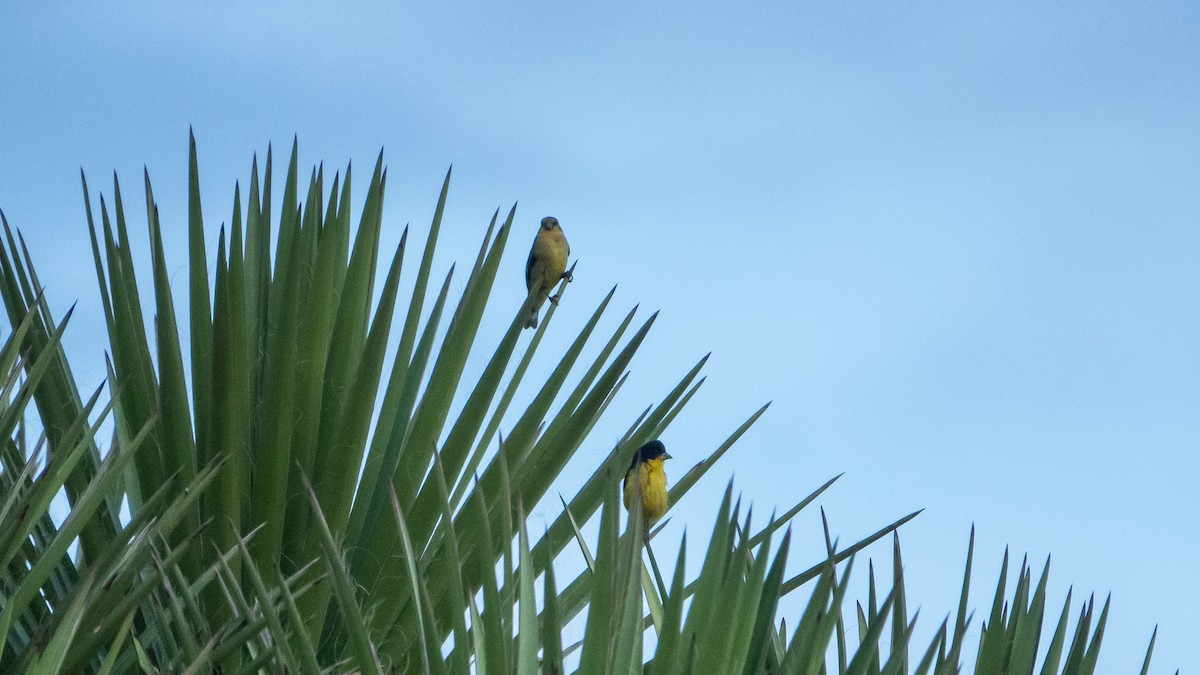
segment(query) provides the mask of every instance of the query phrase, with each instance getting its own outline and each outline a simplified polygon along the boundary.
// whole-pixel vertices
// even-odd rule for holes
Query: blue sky
[[[440,258],[445,265],[472,256],[493,209],[519,200],[519,223],[505,265],[518,303],[525,243],[542,214],[558,216],[580,262],[571,292],[556,318],[560,341],[572,334],[615,282],[619,314],[636,303],[662,312],[619,404],[597,430],[597,453],[698,358],[712,349],[705,388],[665,437],[679,475],[767,399],[774,405],[711,479],[679,505],[669,534],[705,530],[729,474],[762,512],[789,505],[834,474],[847,473],[822,501],[844,543],[919,507],[927,510],[902,531],[910,599],[929,631],[954,605],[969,528],[978,526],[976,606],[984,605],[1006,543],[1039,564],[1052,552],[1052,603],[1066,593],[1114,592],[1101,672],[1128,672],[1138,667],[1151,631],[1158,623],[1157,672],[1197,670],[1200,537],[1195,481],[1200,463],[1200,7],[1186,3],[861,3],[826,8],[789,3],[572,7],[559,3],[466,3],[435,9],[385,4],[294,3],[288,10],[233,3],[179,9],[147,3],[6,6],[0,13],[0,209],[23,231],[58,311],[80,300],[67,346],[82,357],[76,376],[89,387],[103,379],[102,322],[84,229],[78,170],[105,192],[114,169],[134,196],[145,164],[172,235],[166,253],[183,273],[187,129],[198,135],[207,222],[226,220],[234,180],[246,180],[252,153],[300,139],[302,164],[367,168],[382,145],[390,170],[386,243],[409,221],[422,240],[444,171],[453,162],[454,178]],[[797,520],[796,568],[820,557],[820,522],[811,516]],[[586,456],[566,478],[586,475]]]

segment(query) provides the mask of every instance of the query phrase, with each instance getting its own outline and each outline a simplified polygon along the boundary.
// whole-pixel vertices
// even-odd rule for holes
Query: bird
[[[551,303],[557,305],[559,294],[549,295],[551,288],[561,279],[572,280],[570,273],[566,271],[570,248],[557,219],[551,215],[541,219],[541,224],[533,243],[526,266],[526,280],[527,290],[531,293],[540,281],[539,297],[531,307],[529,316],[525,323],[525,328],[537,328],[540,308],[547,298]]]
[[[671,459],[671,455],[667,453],[664,444],[658,440],[652,440],[643,445],[634,453],[631,464],[624,479],[624,504],[627,510],[632,510],[639,496],[642,503],[643,522],[646,530],[663,516],[669,505],[666,476],[663,465],[665,460]]]

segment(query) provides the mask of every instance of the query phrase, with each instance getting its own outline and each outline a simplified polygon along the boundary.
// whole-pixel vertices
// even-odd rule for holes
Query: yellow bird
[[[537,283],[541,281],[540,297],[531,308],[529,317],[525,324],[525,328],[536,328],[540,309],[546,298],[557,305],[559,295],[549,296],[552,288],[561,278],[571,281],[570,276],[566,271],[570,248],[556,217],[549,216],[543,218],[529,255],[526,270],[527,291],[532,292]]]
[[[640,493],[644,524],[647,529],[663,516],[669,505],[669,498],[667,490],[667,479],[664,469],[664,461],[672,458],[666,451],[663,443],[657,440],[653,440],[640,447],[634,454],[632,462],[624,480],[624,504],[627,510],[631,510]]]

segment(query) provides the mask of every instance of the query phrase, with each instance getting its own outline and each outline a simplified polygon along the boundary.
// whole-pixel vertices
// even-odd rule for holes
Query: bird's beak
[[[672,456],[670,455],[671,454],[665,453],[662,455],[662,459],[666,460],[668,459],[672,459]]]

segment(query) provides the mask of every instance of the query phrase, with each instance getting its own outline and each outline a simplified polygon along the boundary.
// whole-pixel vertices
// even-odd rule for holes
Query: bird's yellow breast
[[[624,484],[624,503],[627,509],[631,509],[640,487],[642,501],[644,522],[648,526],[661,518],[669,507],[669,499],[667,488],[667,480],[662,459],[652,459],[637,464],[626,476]],[[633,480],[636,473],[637,481]]]

